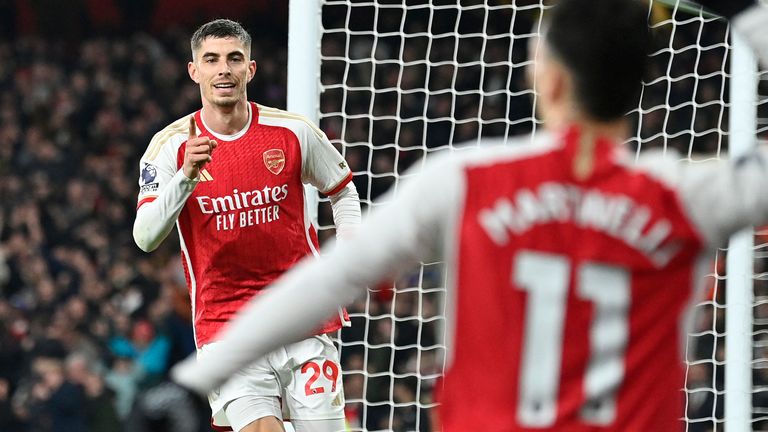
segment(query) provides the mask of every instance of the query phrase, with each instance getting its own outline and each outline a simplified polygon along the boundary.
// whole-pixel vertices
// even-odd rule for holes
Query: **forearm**
[[[398,198],[383,197],[385,204],[372,211],[361,225],[358,233],[346,240],[338,243],[325,255],[317,259],[305,259],[286,274],[264,294],[256,297],[243,309],[222,334],[218,344],[211,347],[217,353],[197,361],[191,357],[173,369],[173,378],[181,384],[202,393],[209,391],[222,383],[237,370],[282,345],[307,337],[340,306],[347,304],[368,287],[395,276],[435,251],[443,236],[442,221],[447,217],[455,216],[457,197],[464,186],[455,169],[448,169],[442,163],[433,170],[441,175],[425,174],[422,182],[413,181],[398,190]]]
[[[133,234],[135,242],[139,248],[146,252],[150,252],[158,247],[171,231],[188,198],[198,183],[198,179],[188,179],[180,169],[170,180],[159,193],[154,201],[143,204],[137,211],[133,229]]]
[[[358,193],[353,183],[349,182],[341,191],[329,197],[332,209],[334,222],[336,227],[337,238],[341,239],[350,238],[357,232],[361,223],[361,211]]]
[[[376,212],[362,225],[359,233],[346,241],[337,243],[328,254],[316,259],[305,259],[285,275],[262,295],[255,297],[232,321],[212,348],[217,354],[198,359],[189,358],[173,370],[173,377],[177,382],[202,394],[218,386],[236,371],[282,345],[306,338],[339,307],[347,304],[368,287],[390,277],[419,259],[428,240],[429,232],[418,227],[408,212],[393,204],[381,212]]]
[[[283,345],[301,340],[309,336],[327,317],[336,313],[339,306],[350,302],[362,290],[357,286],[341,279],[338,272],[328,270],[326,261],[322,258],[304,261],[261,296],[247,305],[222,333],[218,343],[209,347],[218,353],[200,360],[190,357],[172,370],[174,380],[191,389],[203,394],[223,383],[239,369]],[[307,289],[314,286],[329,287],[321,289]]]

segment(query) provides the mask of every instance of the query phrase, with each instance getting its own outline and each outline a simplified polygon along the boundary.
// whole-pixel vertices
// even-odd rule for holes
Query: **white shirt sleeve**
[[[350,238],[358,232],[361,221],[361,209],[358,194],[354,183],[350,181],[337,193],[329,196],[333,214],[333,219],[336,226],[336,237],[339,239],[345,239]]]
[[[718,247],[723,245],[732,234],[744,227],[768,223],[768,194],[764,190],[764,185],[768,184],[768,148],[757,148],[743,156],[729,161],[713,160],[688,163],[682,162],[672,154],[662,155],[658,152],[649,152],[639,158],[638,165],[678,190],[683,205],[689,217],[709,247]]]
[[[297,132],[301,144],[302,158],[302,182],[310,184],[326,195],[334,195],[352,178],[352,174],[346,162],[342,156],[333,146],[322,131],[307,122],[300,122],[301,127]]]
[[[133,231],[134,240],[138,247],[144,251],[149,252],[157,248],[171,231],[186,201],[198,183],[198,179],[189,179],[184,175],[183,170],[177,169],[176,152],[182,142],[186,140],[186,135],[177,134],[169,136],[165,131],[160,131],[151,141],[148,149],[140,161],[140,167],[138,206]]]
[[[304,338],[339,307],[350,302],[368,286],[372,286],[432,254],[442,248],[450,217],[458,209],[464,183],[457,165],[446,162],[433,164],[412,180],[406,180],[393,199],[391,193],[383,199],[388,203],[373,209],[361,227],[360,232],[348,241],[339,244],[328,254],[318,259],[304,260],[255,301],[249,303],[223,333],[220,343],[214,347],[220,354],[212,355],[198,361],[191,357],[174,367],[172,377],[183,386],[204,393],[221,384],[236,371],[280,346]],[[252,328],[261,328],[260,332],[253,332]]]
[[[333,146],[322,131],[314,126],[308,121],[299,122],[299,127],[296,131],[301,144],[302,156],[302,182],[310,184],[329,197],[332,208],[334,222],[336,226],[337,238],[347,238],[355,233],[360,225],[361,213],[359,198],[356,188],[352,182],[352,173],[343,157]]]

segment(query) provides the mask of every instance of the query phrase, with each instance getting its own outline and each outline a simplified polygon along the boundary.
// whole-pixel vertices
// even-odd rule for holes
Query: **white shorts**
[[[209,394],[209,401],[212,411],[212,421],[214,428],[226,428],[230,426],[225,414],[225,409],[228,404],[236,399],[249,396],[274,397],[281,401],[282,419],[314,420],[339,419],[344,417],[344,400],[341,369],[340,369],[338,351],[327,335],[319,335],[278,349],[248,366],[234,375],[219,389]],[[198,358],[205,357],[216,342],[201,347],[198,351]],[[253,420],[271,415],[279,416],[280,413],[264,412],[254,416]]]

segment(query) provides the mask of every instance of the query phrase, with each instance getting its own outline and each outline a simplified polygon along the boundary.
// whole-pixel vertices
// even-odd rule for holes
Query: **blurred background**
[[[0,209],[0,431],[70,431],[173,430],[209,430],[208,407],[194,407],[194,426],[132,424],[127,421],[133,410],[142,410],[136,398],[164,380],[169,366],[194,351],[188,294],[180,265],[176,233],[153,254],[144,254],[134,245],[131,232],[136,207],[138,162],[153,135],[170,122],[200,108],[199,88],[188,78],[186,65],[190,58],[189,38],[196,27],[209,19],[225,16],[240,20],[254,37],[252,57],[258,60],[259,70],[249,89],[249,97],[269,106],[285,107],[286,86],[287,2],[272,1],[109,0],[105,1],[0,0]]]

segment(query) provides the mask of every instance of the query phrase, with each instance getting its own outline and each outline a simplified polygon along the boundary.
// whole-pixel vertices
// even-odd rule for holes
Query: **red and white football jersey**
[[[185,272],[191,297],[196,342],[199,347],[213,340],[218,332],[246,302],[307,254],[317,254],[318,240],[306,207],[303,183],[310,183],[325,194],[332,195],[341,190],[353,177],[343,158],[333,147],[322,132],[301,116],[251,103],[249,122],[241,132],[231,136],[216,135],[207,129],[199,111],[194,114],[199,136],[206,136],[219,142],[211,161],[201,170],[198,183],[186,201],[177,221]],[[176,121],[155,135],[141,161],[139,206],[156,199],[166,183],[178,172],[183,163],[189,120],[187,116]],[[334,331],[349,321],[343,309],[339,317],[326,324],[320,332]]]

